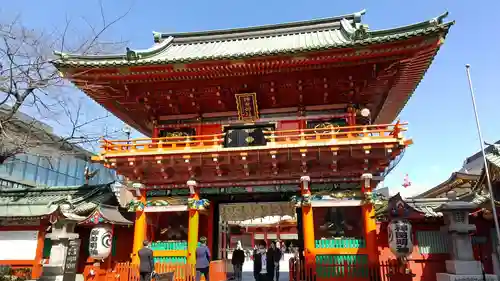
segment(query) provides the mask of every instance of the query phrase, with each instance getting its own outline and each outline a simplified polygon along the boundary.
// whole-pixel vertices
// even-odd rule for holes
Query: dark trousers
[[[149,272],[140,272],[140,281],[151,281],[151,274],[153,273]]]
[[[196,281],[200,281],[201,279],[201,275],[203,274],[204,276],[206,281],[209,281],[209,267],[205,267],[207,268],[197,268],[196,271]]]
[[[236,281],[242,281],[242,264],[234,264],[233,266],[234,276]]]
[[[256,275],[256,281],[272,281],[270,277],[270,274],[268,273],[261,273]]]
[[[279,269],[279,265],[275,267],[275,281],[279,281],[280,272]]]

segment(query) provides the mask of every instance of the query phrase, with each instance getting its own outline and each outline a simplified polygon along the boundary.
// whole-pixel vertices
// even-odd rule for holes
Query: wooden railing
[[[290,281],[373,281],[407,281],[400,273],[401,269],[396,261],[387,261],[372,265],[348,262],[328,264],[326,263],[317,263],[307,264],[291,257],[289,267],[290,268],[289,275]]]
[[[292,257],[289,261],[289,281],[405,281],[416,280],[413,275],[405,271],[406,267],[394,260],[386,261],[371,265],[364,263],[349,262],[337,263],[306,263]],[[85,274],[85,281],[140,281],[138,265],[129,263],[120,263],[115,265],[114,269],[100,274],[95,275]],[[155,263],[155,272],[161,276],[169,276],[168,280],[155,280],[158,281],[196,281],[196,271],[194,265],[167,263]],[[228,261],[224,260],[219,260],[210,262],[209,275],[210,281],[227,281],[229,276],[228,273]],[[421,280],[430,281],[435,281],[435,272],[427,274],[429,278]],[[438,262],[444,266],[444,260]],[[206,281],[203,276],[199,281]]]
[[[120,263],[116,264],[113,270],[101,275],[89,275],[85,276],[85,281],[140,281],[139,269],[137,264],[133,264],[128,262],[126,263]],[[161,276],[170,273],[172,278],[171,280],[160,280],[163,281],[196,281],[196,270],[193,265],[169,263],[155,263],[155,272]],[[209,277],[210,281],[226,281],[226,264],[222,261],[211,261],[209,269]],[[202,276],[199,280],[203,281],[206,279]]]
[[[397,123],[393,125],[374,125],[352,126],[291,130],[267,131],[264,132],[267,143],[264,147],[268,146],[284,144],[296,144],[329,142],[333,140],[342,141],[362,141],[371,142],[379,140],[398,139],[402,137],[401,132],[406,131],[406,123]],[[225,134],[216,134],[212,135],[202,135],[173,137],[151,138],[141,138],[125,140],[107,140],[105,139],[101,141],[103,150],[102,154],[122,154],[133,152],[176,151],[190,149],[194,150],[212,148],[218,149],[223,148]]]

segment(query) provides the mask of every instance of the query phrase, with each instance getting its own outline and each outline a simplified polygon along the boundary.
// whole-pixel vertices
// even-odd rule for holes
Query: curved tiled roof
[[[450,190],[452,190],[458,187],[472,189],[480,178],[480,175],[476,174],[471,174],[459,172],[454,172],[448,179],[434,187],[414,197],[417,198],[429,198],[437,196],[445,193]]]
[[[90,224],[107,223],[111,223],[117,225],[131,225],[134,223],[123,216],[121,212],[119,211],[118,206],[112,206],[104,204],[100,204],[93,212],[80,222],[82,224]]]
[[[291,23],[245,28],[200,32],[176,33],[171,34],[163,33],[154,33],[155,39],[158,43],[148,50],[131,50],[127,48],[126,54],[112,55],[95,55],[91,56],[75,55],[58,52],[54,53],[59,57],[52,62],[59,67],[103,67],[181,63],[199,61],[236,59],[325,50],[385,43],[433,34],[446,33],[453,22],[445,23],[443,21],[447,13],[428,21],[392,29],[374,31],[370,31],[366,25],[360,24],[363,11],[351,15]]]
[[[60,209],[61,204],[70,206],[62,212],[78,215],[86,215],[102,203],[110,200],[115,197],[108,184],[104,185],[91,185],[59,187],[44,187],[0,189],[0,217],[39,217],[49,215]]]
[[[410,212],[409,216],[412,217],[411,213],[419,214],[421,216],[427,218],[438,217],[442,217],[442,213],[435,210],[445,203],[450,202],[450,199],[446,198],[402,198],[400,194],[398,193],[387,200],[381,205],[376,209],[376,217],[379,218],[387,217],[393,208],[395,208],[399,202],[403,202],[406,206]]]

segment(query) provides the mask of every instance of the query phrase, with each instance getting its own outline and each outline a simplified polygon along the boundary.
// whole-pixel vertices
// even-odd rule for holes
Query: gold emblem
[[[324,122],[324,123],[317,124],[314,128],[315,130],[314,132],[318,134],[322,134],[334,132],[339,132],[339,130],[340,126],[337,124],[333,124],[328,122]]]

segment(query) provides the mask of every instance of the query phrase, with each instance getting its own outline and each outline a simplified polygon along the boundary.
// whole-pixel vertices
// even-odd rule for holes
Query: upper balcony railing
[[[283,145],[294,145],[298,146],[319,145],[332,145],[336,143],[340,144],[344,142],[369,143],[402,140],[402,132],[407,131],[406,127],[407,123],[398,123],[394,124],[386,125],[374,125],[331,127],[307,129],[269,131],[262,131],[262,137],[264,140],[257,143],[248,142],[249,145],[232,147],[228,146],[228,133],[205,135],[182,136],[153,138],[142,138],[123,140],[102,140],[103,155],[110,154],[114,155],[147,152],[176,152],[189,151],[191,152],[212,150],[216,151],[225,150],[238,150],[254,148],[279,147]],[[246,137],[252,139],[251,135]]]

